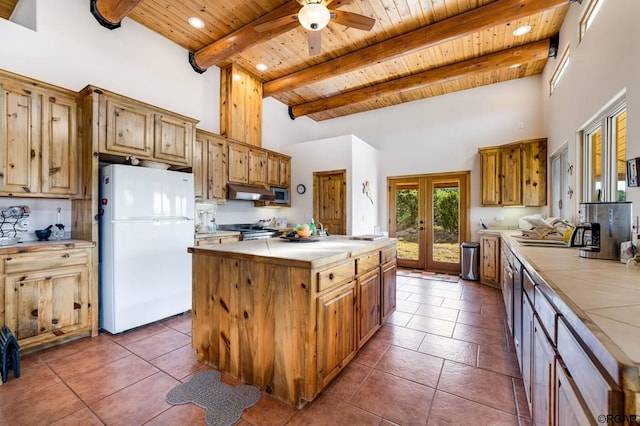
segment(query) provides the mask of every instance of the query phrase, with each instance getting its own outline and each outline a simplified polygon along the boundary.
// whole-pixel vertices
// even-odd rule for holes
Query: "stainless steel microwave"
[[[273,195],[275,198],[269,202],[272,204],[288,204],[289,202],[289,190],[285,188],[275,187],[271,187],[271,191]]]

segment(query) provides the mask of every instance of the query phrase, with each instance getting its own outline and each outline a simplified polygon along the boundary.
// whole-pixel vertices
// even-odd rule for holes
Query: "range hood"
[[[242,184],[228,183],[227,198],[231,200],[267,201],[275,200],[275,196],[267,189],[261,186],[248,185]]]

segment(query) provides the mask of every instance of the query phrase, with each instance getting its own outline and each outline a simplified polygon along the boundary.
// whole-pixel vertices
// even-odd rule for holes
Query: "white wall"
[[[352,176],[351,183],[351,198],[349,198],[351,223],[349,229],[352,235],[372,234],[374,230],[374,226],[379,225],[378,213],[380,200],[382,194],[380,188],[385,188],[385,186],[379,186],[379,171],[380,163],[378,150],[355,136],[351,136],[351,147],[352,163],[351,172]],[[363,191],[363,183],[368,182],[371,196],[371,201]]]
[[[548,61],[542,76],[541,90],[550,153],[557,151],[563,144],[569,143],[569,162],[580,169],[580,160],[577,148],[580,143],[579,131],[605,107],[625,92],[627,101],[627,158],[640,157],[640,122],[637,118],[640,113],[640,51],[638,47],[638,19],[640,15],[640,2],[636,0],[604,0],[599,12],[583,40],[579,42],[579,23],[589,4],[590,0],[583,0],[582,4],[576,3],[571,5],[560,32],[560,48],[557,58]],[[549,95],[548,84],[566,46],[570,46],[570,63],[554,93]],[[581,198],[581,184],[577,178],[579,173],[574,172],[569,178],[569,185],[576,191],[570,206],[570,216],[574,216]],[[640,188],[628,188],[627,200],[634,202],[636,216],[640,199]]]

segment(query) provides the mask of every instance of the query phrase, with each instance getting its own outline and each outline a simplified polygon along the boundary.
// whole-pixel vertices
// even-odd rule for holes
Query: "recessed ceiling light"
[[[191,17],[189,18],[188,19],[188,23],[192,26],[198,29],[200,29],[204,28],[205,25],[203,21],[200,19],[196,17]]]
[[[265,71],[269,68],[268,67],[267,65],[262,63],[258,63],[257,65],[256,63],[256,69],[258,69],[260,71]]]
[[[524,26],[519,27],[514,30],[513,33],[514,36],[521,36],[531,31],[532,27],[528,25],[524,25]]]

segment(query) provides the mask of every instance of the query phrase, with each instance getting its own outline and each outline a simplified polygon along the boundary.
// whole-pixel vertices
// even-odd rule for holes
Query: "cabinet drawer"
[[[79,249],[75,250],[65,250],[37,253],[20,254],[8,256],[4,259],[4,268],[6,275],[33,271],[44,270],[85,265],[89,264],[89,256],[88,251]]]
[[[363,256],[356,259],[356,273],[359,274],[363,273],[375,268],[375,267],[379,266],[380,262],[380,254],[379,250],[374,252]]]
[[[392,260],[396,259],[397,255],[397,250],[395,246],[387,248],[386,248],[381,251],[381,264],[384,264]]]
[[[524,292],[528,297],[532,305],[534,304],[535,285],[532,279],[527,271],[523,267],[523,288]]]
[[[607,413],[615,414],[620,412],[621,393],[600,372],[598,368],[591,360],[568,327],[561,318],[558,322],[558,337],[557,346],[560,356],[586,404],[594,417],[600,414]]]
[[[350,261],[341,265],[317,273],[318,292],[321,292],[342,283],[353,279],[355,275],[355,261]]]
[[[534,301],[535,311],[539,318],[541,323],[551,340],[553,344],[557,344],[556,330],[558,314],[555,309],[537,287],[535,290],[535,297]]]

